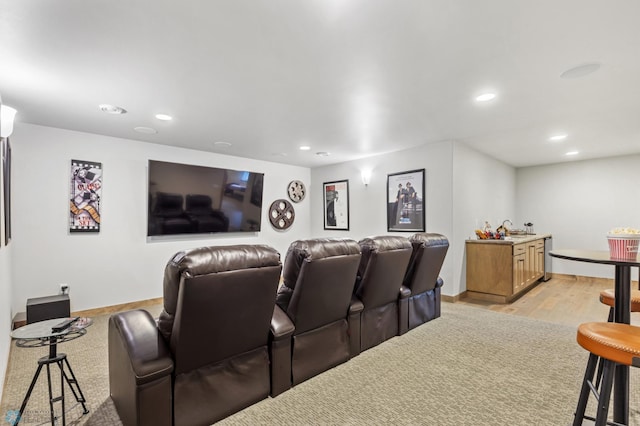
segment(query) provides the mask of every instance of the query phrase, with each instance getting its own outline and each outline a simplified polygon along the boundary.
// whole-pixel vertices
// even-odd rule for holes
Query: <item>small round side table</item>
[[[87,329],[92,323],[91,318],[78,317],[74,318],[59,318],[42,321],[26,325],[12,331],[11,336],[16,342],[16,346],[28,348],[49,346],[49,355],[38,359],[38,366],[13,425],[18,425],[43,367],[46,366],[48,385],[51,425],[55,424],[56,418],[54,408],[54,403],[61,402],[62,415],[62,426],[66,425],[65,410],[65,398],[64,387],[66,383],[76,399],[82,406],[84,415],[89,412],[85,404],[86,400],[81,390],[66,354],[57,352],[57,345],[86,335]],[[60,396],[53,397],[50,364],[56,364],[60,371]],[[56,327],[68,320],[75,320],[66,328],[58,331]]]

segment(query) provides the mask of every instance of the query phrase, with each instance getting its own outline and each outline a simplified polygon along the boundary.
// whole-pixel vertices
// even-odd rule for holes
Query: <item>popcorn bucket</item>
[[[626,260],[636,260],[640,243],[640,235],[636,234],[629,234],[625,235],[621,234],[616,234],[614,235],[607,235],[610,253],[610,257],[613,259]]]

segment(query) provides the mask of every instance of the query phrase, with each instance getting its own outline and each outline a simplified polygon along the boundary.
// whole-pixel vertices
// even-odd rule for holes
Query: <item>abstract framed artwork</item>
[[[425,232],[425,169],[414,170],[391,174],[387,175],[387,215],[388,231],[411,232]]]
[[[324,219],[324,230],[349,230],[349,184],[348,180],[340,180],[342,181],[327,182],[323,183]]]
[[[101,212],[100,208],[102,189],[102,163],[77,160],[71,160],[71,172],[70,213],[69,232],[99,232],[101,224]]]

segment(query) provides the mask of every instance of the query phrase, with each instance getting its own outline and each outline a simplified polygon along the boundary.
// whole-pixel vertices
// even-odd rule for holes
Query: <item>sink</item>
[[[522,234],[519,234],[515,235],[510,235],[505,237],[505,240],[509,241],[520,240],[528,238],[534,236],[532,235]]]

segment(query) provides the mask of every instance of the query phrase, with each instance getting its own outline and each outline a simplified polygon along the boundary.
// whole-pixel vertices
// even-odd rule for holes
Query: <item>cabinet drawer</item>
[[[536,249],[544,249],[544,240],[542,239],[538,240],[536,240],[535,243]]]
[[[526,251],[526,244],[524,243],[521,244],[513,245],[513,256],[518,256],[516,255],[524,254]]]

